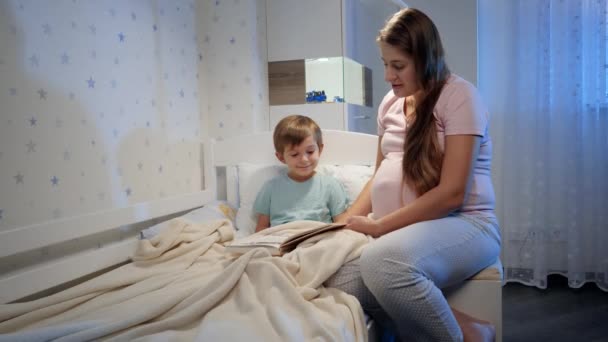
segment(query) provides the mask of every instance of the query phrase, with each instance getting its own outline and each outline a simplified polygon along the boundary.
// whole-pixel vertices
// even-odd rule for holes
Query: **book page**
[[[284,241],[283,245],[287,245],[296,244],[305,240],[311,237],[324,232],[341,228],[347,224],[326,224],[326,225],[294,235],[290,237]]]
[[[280,246],[287,238],[286,236],[266,235],[252,235],[245,237],[235,241],[229,245],[240,246],[252,246],[261,245]]]
[[[259,232],[236,240],[226,246],[228,250],[243,252],[256,247],[268,247],[282,254],[287,251],[294,249],[299,243],[315,235],[331,230],[340,228],[345,226],[345,224],[336,224],[314,221],[309,221],[304,220],[300,221],[294,221],[268,228]]]

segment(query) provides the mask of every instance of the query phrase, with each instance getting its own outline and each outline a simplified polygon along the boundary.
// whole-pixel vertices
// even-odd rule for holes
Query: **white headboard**
[[[229,200],[235,197],[237,183],[236,166],[241,163],[263,164],[265,165],[280,164],[275,155],[272,135],[270,131],[240,136],[218,141],[211,142],[210,170],[211,178],[216,181],[217,199]],[[323,130],[323,138],[324,148],[320,160],[320,164],[342,165],[375,165],[378,140],[378,136],[374,135],[352,132],[333,130]]]

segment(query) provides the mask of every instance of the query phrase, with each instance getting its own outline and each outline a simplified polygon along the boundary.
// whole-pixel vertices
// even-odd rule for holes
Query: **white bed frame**
[[[271,131],[251,135],[237,137],[214,144],[212,157],[214,161],[215,168],[210,171],[217,180],[217,194],[219,199],[226,200],[234,206],[238,208],[238,184],[237,165],[244,162],[264,165],[275,164],[280,164],[275,156]],[[502,342],[502,277],[487,277],[487,272],[471,279],[458,286],[443,290],[452,307],[478,318],[490,321],[496,328],[496,342]],[[375,165],[378,141],[378,137],[374,135],[332,130],[323,130],[324,147],[319,164],[346,165]],[[498,260],[498,267],[502,267]]]
[[[215,199],[224,199],[236,206],[238,202],[237,190],[238,182],[236,165],[244,162],[262,164],[279,164],[274,154],[271,131],[204,144],[203,169],[204,191],[134,205],[129,207],[105,211],[23,227],[0,233],[0,262],[16,258],[29,252],[75,239],[113,230],[124,226],[141,224],[154,219],[167,219],[203,205]],[[87,276],[129,261],[137,243],[137,236],[104,246],[45,261],[0,275],[0,303],[8,303],[24,298],[45,294],[51,289],[59,290]],[[486,280],[468,280],[463,285],[445,291],[450,305],[473,316],[493,322],[497,329],[497,342],[502,341],[502,322],[501,279]],[[374,165],[377,151],[377,136],[350,132],[324,130],[324,147],[321,164]]]

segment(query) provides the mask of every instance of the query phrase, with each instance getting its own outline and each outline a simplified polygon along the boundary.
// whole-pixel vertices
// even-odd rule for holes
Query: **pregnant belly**
[[[378,219],[396,210],[400,209],[403,205],[412,201],[416,198],[415,193],[410,190],[408,186],[403,186],[402,167],[402,163],[401,159],[384,159],[377,171],[373,181],[371,191],[372,210],[375,219]]]

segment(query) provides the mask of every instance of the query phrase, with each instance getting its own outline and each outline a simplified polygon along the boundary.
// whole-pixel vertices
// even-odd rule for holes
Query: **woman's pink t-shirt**
[[[451,75],[441,93],[434,109],[434,114],[437,120],[437,130],[439,145],[444,150],[445,135],[476,135],[481,137],[481,145],[474,167],[471,187],[460,212],[481,212],[487,215],[494,216],[495,197],[491,180],[491,140],[488,133],[488,126],[489,114],[476,88],[470,83],[458,76]],[[407,133],[406,115],[404,113],[404,103],[407,103],[407,113],[409,122],[409,116],[414,114],[415,101],[413,96],[402,98],[396,97],[391,89],[379,106],[378,119],[378,134],[382,137],[381,150],[384,158],[374,178],[371,191],[372,209],[375,219],[380,218],[400,208],[416,199],[416,193],[403,181],[402,164],[404,139]]]

